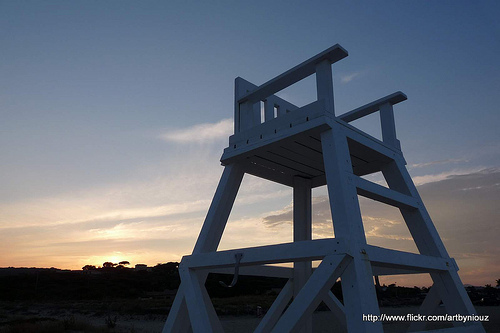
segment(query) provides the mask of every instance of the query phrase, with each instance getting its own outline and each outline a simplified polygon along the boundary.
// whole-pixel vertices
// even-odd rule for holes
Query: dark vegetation
[[[96,332],[118,332],[116,326],[123,322],[121,318],[129,316],[142,316],[148,320],[165,320],[180,282],[177,263],[158,264],[154,267],[142,267],[138,269],[127,268],[128,261],[117,264],[110,263],[98,268],[88,265],[81,271],[68,271],[55,269],[21,268],[0,268],[0,332],[62,332],[73,331]],[[286,282],[286,279],[262,277],[240,276],[236,285],[230,289],[220,285],[219,280],[229,284],[233,276],[222,274],[209,274],[206,285],[215,309],[219,315],[261,315],[267,311]],[[401,287],[391,284],[376,287],[380,305],[386,307],[396,307],[421,304],[429,288],[409,287]],[[500,305],[500,289],[488,285],[484,287],[466,287],[468,294],[475,305]],[[98,325],[72,317],[81,315],[101,318]],[[339,281],[331,288],[334,295],[342,301],[341,285]],[[328,310],[322,302],[317,310]]]
[[[178,271],[178,263],[172,262],[157,265],[147,269],[140,270],[124,267],[130,263],[125,261],[118,264],[106,263],[100,269],[90,265],[84,266],[82,271],[72,271],[55,269],[23,268],[0,268],[0,301],[50,301],[127,299],[150,298],[164,299],[170,304],[180,283],[180,279]],[[231,288],[222,287],[218,281],[230,282],[233,276],[224,274],[209,274],[206,284],[209,295],[216,299],[246,296],[269,296],[271,302],[286,282],[286,279],[264,277],[240,276],[237,284]],[[382,306],[414,305],[420,304],[429,288],[415,288],[400,287],[392,284],[377,287],[377,295]],[[487,285],[483,287],[467,287],[468,294],[475,305],[500,305],[500,293],[498,288]],[[340,282],[336,282],[331,291],[342,301],[342,295]]]
[[[178,272],[178,263],[157,264],[149,270],[138,270],[117,266],[105,265],[101,268],[85,266],[83,271],[67,271],[55,269],[18,269],[12,268],[0,269],[0,300],[8,301],[31,300],[47,301],[131,299],[154,297],[161,298],[163,293],[165,297],[172,296],[180,283],[180,278]],[[245,295],[260,295],[277,292],[273,290],[282,288],[286,282],[284,279],[259,277],[240,276],[237,285],[232,288],[223,288],[218,281],[230,281],[232,276],[220,274],[209,274],[206,285],[211,297],[221,298]]]

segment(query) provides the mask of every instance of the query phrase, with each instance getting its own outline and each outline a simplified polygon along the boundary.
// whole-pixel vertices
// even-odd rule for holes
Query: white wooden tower
[[[380,315],[374,284],[373,275],[384,275],[430,273],[433,285],[418,312],[425,315],[432,314],[442,301],[448,314],[470,315],[476,313],[457,273],[458,267],[446,250],[407,171],[395,129],[393,105],[408,99],[403,93],[397,92],[341,115],[335,116],[331,65],[349,55],[340,45],[335,45],[258,87],[240,77],[235,80],[235,101],[234,132],[221,158],[224,170],[192,255],[183,257],[179,269],[182,282],[162,332],[223,332],[222,328],[204,285],[208,272],[221,272],[251,275],[285,277],[288,281],[258,326],[255,332],[312,332],[312,313],[322,300],[329,308],[337,320],[331,324],[338,332],[363,333],[384,332],[381,322],[363,321],[363,315]],[[245,173],[293,187],[293,243],[218,251],[218,246],[242,179]],[[359,195],[399,208],[420,253],[416,254],[367,245],[358,199]],[[327,184],[335,237],[311,240],[311,189]],[[299,108],[273,94],[313,74],[316,75],[317,101]],[[378,111],[380,115],[382,141],[352,126],[350,122]],[[484,332],[482,325],[476,322],[454,322],[454,327],[440,332]],[[382,171],[388,186],[384,187],[360,177]],[[330,289],[339,277],[342,283],[343,304],[332,294]],[[409,327],[411,332],[424,330],[427,322],[415,322]],[[291,262],[294,268],[266,265]],[[317,268],[312,269],[311,260],[322,260]],[[261,102],[266,116],[261,119]]]

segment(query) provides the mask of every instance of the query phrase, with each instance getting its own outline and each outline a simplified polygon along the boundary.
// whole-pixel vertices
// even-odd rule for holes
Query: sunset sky
[[[463,282],[476,285],[493,284],[500,278],[500,129],[500,44],[499,3],[494,1],[386,1],[382,2],[316,1],[185,1],[0,1],[0,267],[51,267],[79,269],[86,264],[101,265],[105,261],[153,264],[179,260],[192,249],[223,169],[218,162],[232,132],[234,78],[240,76],[258,85],[338,42],[350,55],[333,66],[337,115],[401,89],[409,99],[395,107],[397,131],[411,174],[451,256],[457,260]],[[246,175],[219,249],[269,244],[291,241],[291,189]],[[408,251],[417,251],[398,211],[362,198],[362,209],[368,243]],[[325,188],[314,189],[314,238],[333,236]],[[301,106],[315,100],[314,77],[279,95]],[[427,277],[386,277],[382,282],[404,285],[431,285]],[[377,136],[379,132],[377,118],[371,116],[356,125]]]

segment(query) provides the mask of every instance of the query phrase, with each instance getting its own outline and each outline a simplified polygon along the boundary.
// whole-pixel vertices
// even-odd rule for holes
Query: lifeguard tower
[[[383,332],[382,322],[363,320],[363,315],[380,315],[373,276],[387,275],[429,273],[434,283],[418,312],[428,316],[443,302],[448,314],[475,315],[475,310],[458,276],[456,263],[448,254],[407,171],[395,129],[393,106],[408,98],[400,91],[341,115],[335,115],[331,64],[347,57],[347,51],[339,45],[335,45],[258,87],[240,77],[235,80],[234,132],[221,158],[224,170],[192,255],[183,257],[179,269],[182,282],[162,332],[219,332],[223,330],[204,285],[208,272],[221,272],[250,275],[285,277],[288,281],[254,332],[312,332],[312,314],[321,301],[333,312],[336,321],[331,324],[338,332],[361,333]],[[293,243],[221,251],[217,249],[241,182],[245,173],[293,187]],[[420,253],[416,254],[367,245],[358,199],[359,195],[399,208]],[[327,184],[335,237],[312,240],[311,189]],[[300,108],[276,96],[277,92],[313,74],[316,74],[317,100]],[[383,140],[377,139],[354,127],[349,122],[379,111]],[[454,327],[433,332],[485,332],[480,322],[453,322]],[[369,181],[361,177],[381,171],[389,187]],[[329,291],[339,277],[342,283],[343,304]],[[412,332],[424,330],[427,322],[413,322],[408,329]],[[293,267],[269,266],[277,263],[293,263]],[[316,269],[312,268],[311,261],[322,261]],[[264,103],[264,117],[261,116],[261,103]]]

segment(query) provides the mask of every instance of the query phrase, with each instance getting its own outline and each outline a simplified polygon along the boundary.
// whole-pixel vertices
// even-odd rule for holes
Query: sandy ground
[[[38,317],[59,319],[60,320],[71,317],[75,320],[85,322],[97,327],[105,327],[105,322],[107,315],[92,312],[64,310],[45,307],[30,307],[29,311],[24,313],[18,312],[10,315],[3,311],[0,314],[0,323],[12,318],[29,318]],[[111,332],[161,332],[166,316],[162,315],[116,315],[116,326]],[[254,316],[221,316],[220,318],[225,332],[230,333],[238,333],[253,332],[261,319]],[[313,331],[318,333],[327,332],[343,332],[340,328],[333,325],[334,321],[333,316],[329,311],[322,311],[313,313]],[[487,332],[495,333],[500,332],[500,306],[485,307],[477,307],[478,314],[483,315],[489,315],[489,322],[484,322],[483,324]],[[405,315],[408,313],[417,313],[418,307],[412,306],[407,307],[389,307],[381,308],[381,312],[391,315],[394,314]],[[402,322],[384,324],[384,333],[390,333],[405,332],[409,324]],[[434,323],[428,325],[427,329],[450,327],[450,324]],[[444,307],[440,312],[444,314]]]

